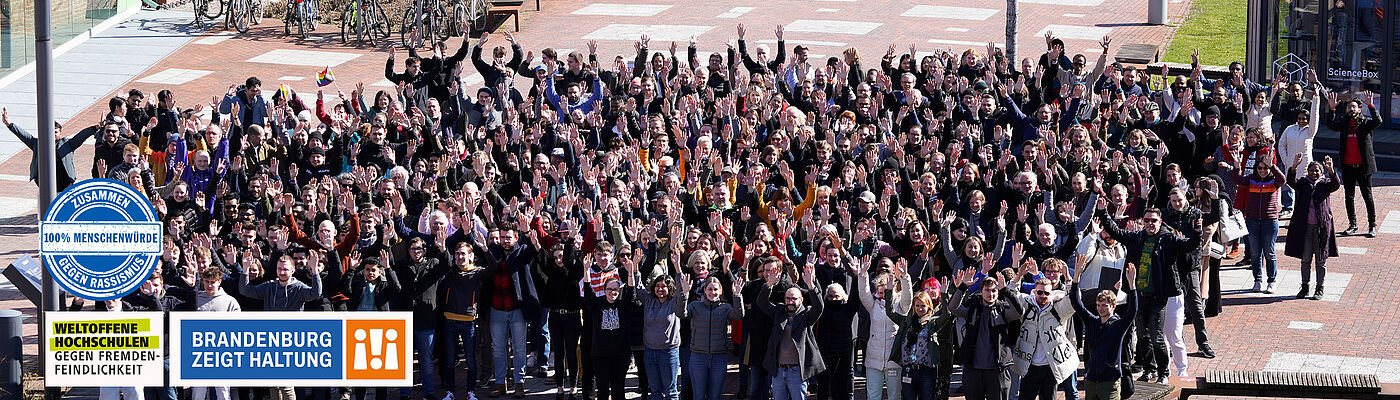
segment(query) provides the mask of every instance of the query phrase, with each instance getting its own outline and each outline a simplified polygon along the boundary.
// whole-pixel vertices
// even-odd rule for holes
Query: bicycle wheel
[[[355,23],[359,21],[359,16],[356,12],[358,9],[357,4],[350,2],[345,5],[342,13],[340,27],[341,28],[340,35],[343,44],[348,44],[350,35],[357,32],[355,29]]]
[[[487,19],[487,15],[489,11],[490,5],[486,0],[470,0],[472,5],[470,17],[472,22],[472,29],[476,31],[483,31],[486,27]]]
[[[376,32],[374,32],[374,27],[378,19],[374,14],[372,7],[365,7],[361,12],[357,25],[357,39],[373,48],[376,44]]]
[[[256,25],[260,24],[264,13],[264,0],[250,0],[249,6],[250,14],[249,12],[250,21],[250,25]]]
[[[306,0],[305,2],[307,9],[307,24],[309,28],[308,31],[314,32],[317,28],[317,24],[319,1],[315,0]]]
[[[414,8],[411,7],[406,9],[401,20],[402,24],[401,23],[400,39],[402,44],[406,46],[411,46],[410,41],[411,33],[414,29],[418,29],[420,24],[421,20],[417,18]]]
[[[449,20],[449,36],[461,36],[466,35],[465,30],[461,27],[469,21],[468,18],[469,13],[466,6],[460,3],[453,6],[453,11]]]
[[[246,33],[249,27],[251,8],[251,3],[247,0],[235,0],[239,4],[233,21],[235,25],[236,30],[241,33]]]
[[[452,36],[451,33],[450,20],[451,16],[440,2],[436,0],[432,0],[428,21],[430,30],[434,33],[435,41],[443,41]]]
[[[388,39],[392,36],[387,14],[377,0],[369,0],[372,5],[372,12],[368,13],[369,20],[367,27],[381,39]]]

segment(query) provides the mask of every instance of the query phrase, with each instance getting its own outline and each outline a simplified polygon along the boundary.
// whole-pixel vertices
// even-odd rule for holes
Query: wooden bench
[[[1147,73],[1154,75],[1160,74],[1162,66],[1167,66],[1171,75],[1189,75],[1192,70],[1191,64],[1170,62],[1157,62],[1146,65]],[[1227,66],[1201,65],[1202,73],[1203,77],[1209,79],[1222,79],[1229,78],[1231,75]]]
[[[488,16],[503,15],[514,19],[514,32],[520,32],[520,13],[523,9],[524,1],[493,1],[488,12]]]
[[[1317,398],[1325,399],[1400,400],[1400,384],[1382,384],[1374,374],[1350,374],[1261,371],[1233,371],[1211,370],[1203,377],[1172,377],[1170,381],[1178,390],[1179,400],[1185,400],[1194,395],[1242,397]]]
[[[1122,45],[1114,55],[1116,61],[1126,64],[1134,64],[1145,65],[1157,62],[1159,55],[1159,47],[1156,45],[1132,43]]]

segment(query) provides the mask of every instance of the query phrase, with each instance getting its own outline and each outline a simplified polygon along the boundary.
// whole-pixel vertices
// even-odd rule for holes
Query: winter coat
[[[803,290],[806,306],[790,313],[786,308],[773,304],[769,297],[772,288],[764,284],[759,294],[756,305],[763,313],[771,316],[773,321],[764,361],[764,366],[770,376],[776,376],[779,371],[780,340],[792,340],[800,360],[801,379],[806,380],[824,371],[825,365],[813,333],[813,327],[819,319],[824,308],[823,299],[811,290]],[[784,337],[788,326],[791,326],[791,335]]]
[[[1318,182],[1313,182],[1305,177],[1301,178],[1295,178],[1295,174],[1290,167],[1288,184],[1294,189],[1296,205],[1289,224],[1289,231],[1285,241],[1284,255],[1297,258],[1303,258],[1305,253],[1306,237],[1309,215],[1312,208],[1308,206],[1308,202],[1312,202],[1321,211],[1316,217],[1317,222],[1321,227],[1322,231],[1326,232],[1328,257],[1338,257],[1338,251],[1334,231],[1334,221],[1330,205],[1330,195],[1340,188],[1340,178],[1335,171]]]
[[[691,334],[688,342],[691,353],[710,354],[727,354],[732,348],[733,343],[730,339],[727,328],[730,321],[737,321],[742,319],[744,315],[744,308],[735,304],[743,304],[740,293],[734,293],[731,302],[712,302],[704,298],[689,303],[681,315],[682,318],[690,319]]]
[[[895,320],[891,318],[890,312],[903,315],[909,313],[913,293],[912,284],[908,275],[904,274],[900,279],[901,289],[893,305],[886,304],[890,301],[888,297],[876,300],[871,294],[870,281],[868,275],[857,276],[858,294],[861,302],[870,316],[870,326],[866,344],[864,365],[868,368],[884,370],[889,369],[896,369],[900,367],[896,358],[891,358],[892,350],[897,344],[897,339],[899,332],[899,327]]]
[[[1278,153],[1282,162],[1287,163],[1292,163],[1295,157],[1299,154],[1303,155],[1302,165],[1306,165],[1312,161],[1312,154],[1314,147],[1314,140],[1320,126],[1319,109],[1320,100],[1312,102],[1308,112],[1311,117],[1306,128],[1293,123],[1286,127],[1277,138]],[[1305,171],[1297,171],[1300,173],[1295,177],[1301,177]]]
[[[1015,299],[1024,311],[1022,315],[1020,333],[1016,344],[1012,349],[1013,360],[1012,370],[1021,376],[1025,376],[1039,352],[1048,352],[1047,359],[1055,382],[1062,382],[1078,368],[1079,360],[1073,339],[1068,338],[1066,331],[1075,311],[1067,294],[1058,290],[1051,293],[1050,304],[1043,308],[1036,304],[1035,296],[1015,292]]]

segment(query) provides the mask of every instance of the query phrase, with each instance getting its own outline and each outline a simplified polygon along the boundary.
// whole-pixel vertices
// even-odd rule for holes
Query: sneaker
[[[1243,253],[1242,246],[1236,244],[1231,246],[1229,251],[1225,258],[1230,259],[1240,257]]]
[[[1285,210],[1280,212],[1279,217],[1280,221],[1291,219],[1293,213],[1292,210]]]
[[[1263,293],[1268,294],[1272,294],[1275,292],[1276,288],[1276,283],[1272,282],[1269,282],[1263,292]]]
[[[1157,378],[1154,383],[1158,384],[1159,385],[1164,385],[1168,384],[1169,380],[1169,375],[1167,374],[1160,374],[1155,378]]]
[[[1355,223],[1351,223],[1349,227],[1341,233],[1342,235],[1347,236],[1353,235],[1358,231],[1358,227]]]
[[[1309,298],[1312,300],[1319,300],[1323,297],[1324,293],[1323,286],[1319,284],[1318,286],[1317,284],[1315,291],[1311,297]]]
[[[1375,238],[1377,235],[1377,225],[1373,223],[1369,226],[1368,232],[1364,235],[1368,238]]]
[[[1150,382],[1155,381],[1155,373],[1149,371],[1144,373],[1136,380],[1142,382]]]
[[[1251,292],[1256,293],[1258,293],[1262,291],[1262,282],[1256,281],[1253,286],[1251,290]]]
[[[1307,283],[1303,283],[1300,289],[1296,295],[1296,299],[1303,299],[1307,297],[1309,292],[1309,288]]]

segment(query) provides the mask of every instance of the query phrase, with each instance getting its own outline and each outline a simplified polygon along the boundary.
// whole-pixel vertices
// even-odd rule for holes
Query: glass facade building
[[[1315,69],[1319,77],[1328,88],[1349,97],[1359,97],[1369,92],[1389,127],[1400,127],[1400,56],[1400,0],[1268,0],[1258,4],[1278,13],[1269,22],[1272,28],[1265,42],[1265,57],[1275,61],[1271,71],[1291,72],[1286,65],[1295,67],[1305,64]]]
[[[0,0],[0,76],[6,75],[34,60],[34,4],[32,0]],[[52,30],[52,46],[56,48],[130,7],[136,7],[139,3],[134,0],[51,0]]]

